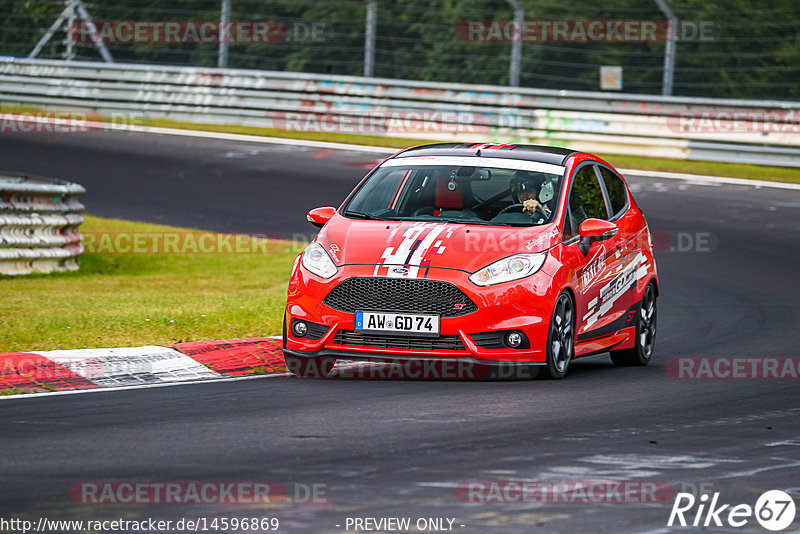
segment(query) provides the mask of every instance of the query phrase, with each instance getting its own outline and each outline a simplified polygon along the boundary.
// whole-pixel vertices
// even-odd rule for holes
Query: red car
[[[391,362],[450,361],[472,365],[535,369],[554,379],[563,378],[572,359],[608,351],[616,365],[646,365],[651,358],[655,341],[658,282],[651,236],[645,219],[619,172],[600,158],[586,153],[545,146],[494,144],[437,144],[405,149],[376,166],[338,208],[326,207],[309,211],[308,220],[322,229],[295,262],[289,285],[283,336],[284,353],[288,368],[297,376],[328,375],[338,359]]]

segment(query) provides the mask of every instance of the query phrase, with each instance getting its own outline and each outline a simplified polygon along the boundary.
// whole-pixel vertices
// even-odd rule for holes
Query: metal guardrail
[[[119,129],[133,116],[215,124],[230,124],[307,131],[323,131],[424,139],[552,144],[588,151],[673,158],[800,167],[800,102],[727,100],[529,89],[482,85],[431,83],[398,80],[230,69],[12,59],[0,59],[0,101],[59,109],[87,109],[117,119]]]
[[[83,252],[79,226],[85,220],[81,214],[85,207],[77,200],[86,190],[78,184],[55,179],[29,176],[24,174],[0,173],[0,274],[11,275],[26,274],[36,272],[68,271],[77,270],[79,266],[77,256]]]

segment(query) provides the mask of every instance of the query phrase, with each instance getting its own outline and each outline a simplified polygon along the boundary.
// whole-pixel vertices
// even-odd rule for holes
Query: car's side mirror
[[[310,223],[316,227],[321,228],[332,218],[336,211],[335,207],[318,207],[308,212],[307,219]]]
[[[612,222],[594,218],[590,218],[583,221],[579,227],[579,234],[581,238],[579,247],[584,255],[588,254],[593,242],[606,240],[611,238],[617,234],[619,230],[618,226]]]
[[[618,226],[612,222],[594,218],[590,218],[583,221],[579,228],[579,235],[584,238],[591,238],[594,240],[602,240],[609,239],[615,235],[616,235],[619,230]]]

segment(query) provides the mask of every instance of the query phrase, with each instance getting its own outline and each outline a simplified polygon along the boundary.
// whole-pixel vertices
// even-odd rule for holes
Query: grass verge
[[[193,253],[191,247],[177,247],[178,253],[116,253],[108,250],[99,239],[91,252],[81,255],[81,270],[71,273],[39,274],[20,277],[0,276],[0,307],[3,311],[3,336],[0,342],[0,352],[167,344],[190,341],[255,337],[280,334],[288,280],[292,264],[300,248],[285,242],[269,242],[268,246],[251,246],[250,238],[242,238],[230,253]],[[207,232],[87,216],[80,230],[86,235],[134,235],[153,236],[176,235],[211,236],[212,241],[223,236]]]
[[[788,183],[800,183],[800,169],[783,167],[681,160],[624,155],[598,153],[598,155],[616,167],[644,170],[730,177],[774,181]],[[134,121],[136,125],[261,136],[331,142],[402,149],[411,146],[442,141],[413,138],[396,138],[328,132],[309,132],[234,125],[221,125],[184,122],[162,119],[142,119]],[[43,111],[35,107],[10,105],[0,103],[0,112],[6,113]]]

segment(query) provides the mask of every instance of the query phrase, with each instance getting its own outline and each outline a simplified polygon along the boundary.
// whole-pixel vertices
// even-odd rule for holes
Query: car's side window
[[[585,220],[589,218],[607,219],[608,218],[603,194],[592,164],[588,164],[581,167],[576,173],[573,180],[569,197],[569,212],[570,224],[565,224],[565,239],[569,239],[577,234],[580,224]]]
[[[609,169],[600,165],[599,168],[605,185],[611,207],[612,218],[619,216],[628,206],[626,187],[622,179]]]

